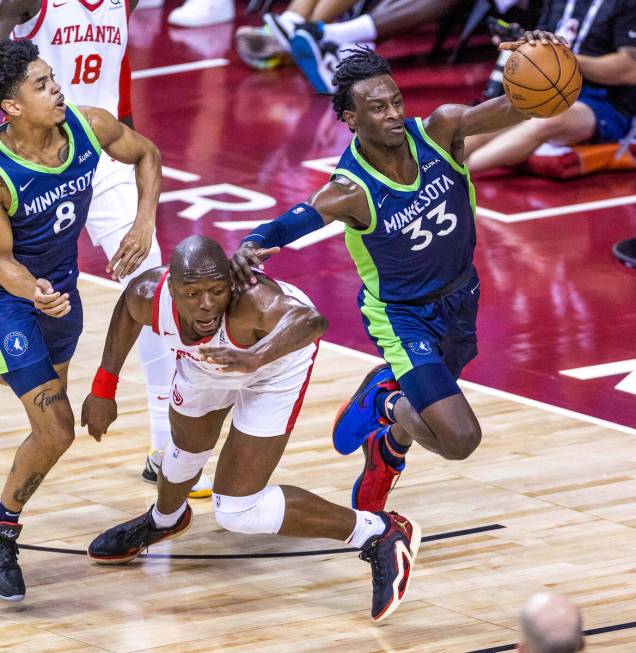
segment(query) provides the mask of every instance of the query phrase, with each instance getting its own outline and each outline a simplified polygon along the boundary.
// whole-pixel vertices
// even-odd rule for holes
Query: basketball
[[[512,105],[520,112],[535,117],[547,117],[559,115],[568,109],[578,98],[582,84],[582,77],[576,57],[568,47],[549,43],[545,46],[539,42],[535,46],[525,43],[512,53],[504,67],[504,90]]]

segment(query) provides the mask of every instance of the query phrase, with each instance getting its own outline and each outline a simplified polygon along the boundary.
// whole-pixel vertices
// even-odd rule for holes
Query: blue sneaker
[[[322,23],[306,23],[297,27],[291,40],[291,53],[296,63],[317,93],[332,94],[336,91],[332,81],[336,68],[340,61],[337,44],[321,42],[322,34]]]
[[[375,398],[379,390],[399,390],[399,386],[394,377],[390,368],[387,364],[383,364],[370,371],[350,400],[341,407],[336,417],[332,434],[334,448],[343,455],[348,455],[360,447],[371,433],[375,431],[379,426],[387,423],[375,406]]]

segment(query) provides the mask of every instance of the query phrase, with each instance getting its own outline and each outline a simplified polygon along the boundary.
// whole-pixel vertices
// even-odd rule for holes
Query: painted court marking
[[[213,59],[206,59],[198,61],[146,69],[134,71],[132,73],[132,79],[134,80],[165,75],[187,72],[191,71],[224,66],[228,65],[229,60],[222,58],[215,58]]]

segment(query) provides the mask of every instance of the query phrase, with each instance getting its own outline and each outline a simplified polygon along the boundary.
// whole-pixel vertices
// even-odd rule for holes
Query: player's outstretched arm
[[[117,407],[115,396],[120,371],[143,326],[152,324],[152,299],[160,277],[158,268],[146,272],[133,280],[122,294],[115,307],[110,323],[100,365],[94,379],[91,391],[84,400],[81,416],[81,424],[88,427],[89,434],[99,441],[110,425],[117,418]]]
[[[335,221],[341,221],[355,228],[363,228],[369,225],[370,217],[366,196],[362,188],[343,177],[336,177],[313,194],[307,202],[298,204],[279,216],[273,221],[261,224],[242,240],[241,244],[230,261],[234,282],[238,290],[244,290],[258,282],[251,268],[263,268],[262,262],[270,256],[279,252],[280,248]]]
[[[0,286],[13,295],[33,301],[35,308],[52,317],[61,318],[71,310],[68,293],[62,294],[54,290],[50,282],[46,279],[36,279],[27,268],[16,260],[13,255],[13,236],[8,215],[4,207],[0,206]]]
[[[428,135],[455,158],[459,164],[463,164],[463,141],[468,136],[489,133],[512,127],[530,118],[528,116],[516,110],[505,95],[482,103],[473,107],[462,105],[443,105],[436,109],[424,123]],[[504,42],[499,45],[500,49],[515,51],[526,42],[532,45],[539,43],[546,44],[550,42],[556,45],[568,45],[564,39],[549,32],[537,30],[525,32],[521,38],[514,42]]]
[[[237,313],[246,321],[253,324],[254,336],[259,340],[254,345],[246,349],[239,350],[222,347],[199,347],[199,353],[207,362],[216,366],[219,371],[249,373],[285,355],[309,345],[321,336],[328,327],[328,321],[315,307],[302,304],[298,300],[260,284],[242,295]],[[271,336],[265,340],[261,340],[267,335]]]
[[[159,151],[153,143],[117,120],[107,111],[92,107],[81,107],[81,111],[88,121],[102,147],[111,157],[125,163],[134,165],[139,196],[137,214],[133,227],[123,238],[119,248],[110,261],[106,271],[115,279],[122,278],[133,272],[146,257],[150,250],[161,183],[161,157]]]

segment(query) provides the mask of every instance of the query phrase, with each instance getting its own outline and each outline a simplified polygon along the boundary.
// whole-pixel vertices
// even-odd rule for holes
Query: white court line
[[[222,58],[217,58],[213,59],[208,59],[180,64],[133,71],[132,76],[132,80],[172,74],[202,69],[224,66],[228,65],[229,60]]]
[[[460,380],[459,385],[464,388],[481,392],[488,395],[536,408],[612,430],[636,436],[636,429],[581,413],[528,398],[516,394],[468,381]],[[321,340],[320,346],[332,351],[363,360],[375,365],[383,362],[383,358],[326,341]],[[117,282],[88,273],[80,272],[80,278],[112,289],[122,289],[122,285]]]
[[[200,175],[195,174],[185,171],[179,170],[162,164],[162,176],[183,182],[193,182],[198,181],[201,179]]]
[[[529,220],[540,219],[558,215],[562,215],[597,209],[603,209],[636,203],[636,194],[614,198],[561,206],[544,209],[515,213],[506,215],[503,221],[511,223]]]

